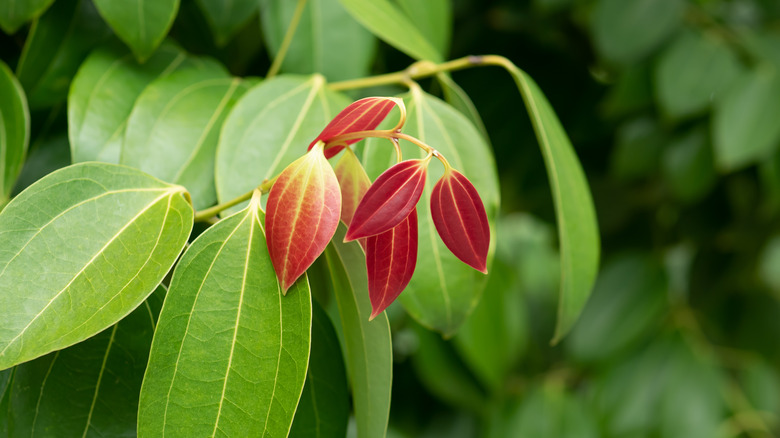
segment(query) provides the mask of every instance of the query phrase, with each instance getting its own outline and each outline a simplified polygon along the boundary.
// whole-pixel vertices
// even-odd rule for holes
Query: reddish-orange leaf
[[[417,212],[415,208],[404,220],[389,231],[367,238],[366,249],[369,294],[372,308],[371,320],[387,308],[398,296],[408,284],[413,274],[417,259],[418,233]]]
[[[419,200],[425,184],[427,166],[430,161],[430,157],[420,160],[407,160],[393,166],[380,175],[370,187],[356,209],[344,241],[349,241],[382,233],[389,230],[397,225],[408,216]]]
[[[341,198],[338,182],[333,171],[323,154],[322,144],[288,166],[279,176],[271,189],[267,203],[267,212],[265,221],[267,241],[270,257],[284,294],[324,250],[337,229],[341,207]]]
[[[450,251],[463,262],[483,273],[487,273],[486,265],[490,239],[490,233],[488,221],[484,206],[476,190],[469,180],[459,172],[453,169],[449,169],[434,187],[431,196],[431,215],[436,228],[442,240]]]
[[[318,141],[322,141],[327,144],[330,140],[339,135],[348,133],[375,129],[389,113],[396,104],[402,105],[398,99],[385,97],[368,97],[354,102],[341,111],[310,144],[308,149],[311,149]],[[329,148],[325,151],[326,158],[330,158],[342,150],[344,146],[357,142],[360,138],[345,141],[343,145],[340,145]]]
[[[342,199],[341,216],[341,220],[348,226],[350,225],[356,209],[358,205],[370,186],[371,182],[357,156],[349,148],[341,159],[337,163],[334,170],[340,186]]]

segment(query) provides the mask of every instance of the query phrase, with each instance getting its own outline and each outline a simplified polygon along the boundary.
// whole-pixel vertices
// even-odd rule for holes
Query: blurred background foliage
[[[596,203],[603,247],[602,268],[593,294],[574,330],[558,345],[550,346],[555,320],[559,274],[554,211],[541,155],[512,78],[498,69],[473,69],[452,74],[474,101],[491,136],[501,179],[502,209],[496,258],[482,300],[458,335],[446,340],[416,325],[397,304],[389,309],[394,335],[395,364],[390,436],[395,437],[767,437],[780,435],[780,207],[780,5],[776,0],[454,0],[449,58],[475,54],[503,54],[536,79],[558,113],[584,165]],[[64,102],[70,79],[98,36],[111,34],[93,9],[75,1],[57,0],[50,15],[70,14],[92,40],[80,43],[78,31],[46,78],[24,73],[20,60],[27,33],[0,34],[0,57],[17,71],[33,108],[33,133],[29,158],[18,184],[19,189],[69,161]],[[236,76],[262,76],[271,64],[263,42],[263,25],[257,14],[227,35],[213,36],[202,30],[209,26],[196,0],[183,0],[170,35],[189,52],[216,57]],[[412,60],[384,43],[378,43],[373,72],[405,69]],[[59,33],[41,36],[41,44],[58,40]],[[421,82],[429,91],[440,91],[434,81]],[[328,76],[352,75],[333,67]],[[25,59],[32,72],[40,61]],[[268,41],[280,36],[265,28]]]

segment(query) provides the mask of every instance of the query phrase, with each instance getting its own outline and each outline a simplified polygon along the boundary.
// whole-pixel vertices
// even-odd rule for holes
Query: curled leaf
[[[342,199],[341,214],[341,220],[348,226],[350,225],[355,212],[359,203],[371,185],[371,181],[354,152],[349,148],[336,165],[334,170],[340,186]]]
[[[366,249],[366,259],[368,274],[368,284],[370,300],[372,305],[371,320],[387,308],[400,294],[409,283],[414,272],[417,260],[418,230],[417,212],[414,208],[409,215],[399,224],[386,232],[367,238]]]
[[[327,144],[334,137],[344,134],[375,129],[397,104],[401,110],[401,120],[398,124],[402,124],[405,117],[405,109],[401,99],[386,97],[368,97],[354,102],[341,111],[309,145],[310,151],[319,140]],[[360,138],[346,140],[343,144],[328,148],[325,152],[326,158],[330,158],[338,153],[347,145],[357,142]]]
[[[283,293],[300,277],[324,250],[337,228],[341,209],[341,196],[338,182],[333,170],[323,155],[322,144],[289,165],[279,176],[271,189],[267,203],[267,213],[265,221],[269,253]]]
[[[487,257],[490,239],[490,233],[488,221],[484,206],[476,190],[469,180],[462,173],[450,168],[442,177],[433,188],[431,198],[431,215],[436,228],[442,240],[447,247],[457,258],[480,272],[487,273]]]
[[[381,174],[370,187],[356,209],[344,241],[349,241],[382,233],[393,228],[406,218],[415,207],[420,198],[425,182],[428,164],[431,156],[427,158],[403,161],[391,167]]]

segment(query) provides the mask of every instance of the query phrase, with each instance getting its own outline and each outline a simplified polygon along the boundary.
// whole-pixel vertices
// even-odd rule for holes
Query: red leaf
[[[443,242],[452,253],[463,262],[483,273],[487,273],[486,265],[490,239],[490,233],[488,221],[484,206],[475,188],[466,177],[454,169],[449,169],[434,187],[431,196],[431,213],[434,224]]]
[[[417,262],[418,233],[417,212],[414,208],[404,220],[389,231],[367,238],[366,253],[369,295],[373,310],[370,319],[374,318],[387,308],[399,295],[408,284],[412,277]]]
[[[350,225],[356,209],[358,205],[370,186],[371,182],[360,162],[352,151],[348,150],[338,162],[335,167],[335,173],[340,185],[342,201],[341,214],[341,220],[348,226]]]
[[[371,130],[375,129],[388,114],[395,105],[399,104],[399,100],[394,98],[382,97],[368,97],[354,102],[341,111],[309,145],[309,151],[318,141],[322,141],[327,144],[331,139],[339,135],[352,132]],[[361,140],[361,138],[348,140],[342,145],[329,148],[325,151],[326,158],[330,158],[335,155],[343,149],[344,145],[348,145]]]
[[[268,247],[271,260],[280,283],[283,293],[297,280],[324,250],[337,229],[341,207],[341,198],[338,182],[332,169],[324,156],[321,146],[314,149],[288,166],[278,177],[269,193],[265,223]]]
[[[382,233],[389,230],[397,225],[408,216],[419,200],[425,184],[427,166],[430,161],[430,157],[422,160],[407,160],[393,166],[380,175],[370,187],[356,209],[350,225],[345,237],[345,242]]]

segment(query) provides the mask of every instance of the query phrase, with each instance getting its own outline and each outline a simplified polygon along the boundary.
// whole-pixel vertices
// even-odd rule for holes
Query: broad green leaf
[[[703,127],[698,127],[683,136],[670,141],[663,152],[662,161],[662,174],[671,192],[680,200],[686,202],[694,202],[705,196],[716,183],[717,176],[715,170],[712,149],[708,140],[707,130]]]
[[[283,297],[276,279],[266,247],[259,193],[247,208],[219,222],[199,236],[183,255],[175,270],[154,337],[148,366],[141,389],[138,428],[139,436],[159,437],[168,434],[178,436],[287,436],[305,380],[309,357],[311,326],[311,304],[308,280],[302,277]]]
[[[27,92],[31,107],[36,108],[51,106],[66,100],[70,83],[82,62],[93,48],[97,47],[111,35],[111,31],[98,14],[91,0],[59,0],[43,15],[34,22],[22,52],[16,71],[20,82]]]
[[[593,14],[592,29],[595,46],[604,57],[611,61],[623,64],[627,64],[644,56],[654,49],[675,31],[681,25],[686,5],[686,0],[597,0]]]
[[[350,79],[367,76],[373,60],[377,42],[374,37],[347,12],[338,0],[308,0],[295,33],[281,67],[282,72],[303,74],[320,73],[330,81]],[[262,29],[269,50],[273,57],[277,56],[297,6],[298,0],[260,0]]]
[[[594,288],[593,294],[582,314],[565,343],[568,351],[578,361],[591,363],[613,359],[653,333],[662,322],[667,301],[667,283],[665,274],[658,261],[648,256],[637,254],[631,254],[616,259],[604,268]]]
[[[6,391],[9,386],[14,369],[11,368],[0,371],[0,399],[5,398]],[[2,411],[0,411],[0,415],[2,415]]]
[[[571,143],[555,113],[544,95],[532,78],[518,68],[511,66],[509,70],[522,95],[543,154],[555,204],[561,259],[561,288],[558,317],[553,343],[559,341],[573,325],[585,304],[595,280],[599,264],[600,243],[597,220],[587,180]]]
[[[457,408],[462,408],[475,413],[485,413],[487,397],[473,376],[460,360],[451,343],[443,340],[439,334],[430,331],[415,323],[414,331],[419,346],[412,357],[413,364],[419,379],[428,390],[432,394]]]
[[[384,41],[415,59],[439,62],[443,61],[444,57],[426,37],[396,5],[387,0],[340,0],[341,3],[353,17],[375,35]]]
[[[4,244],[0,252],[0,306],[8,316],[0,321],[0,370],[79,342],[96,334],[120,320],[135,308],[157,287],[177,258],[186,243],[192,227],[193,212],[183,187],[166,184],[135,169],[101,163],[85,163],[70,166],[52,173],[38,181],[12,200],[0,214],[0,231]]]
[[[215,176],[218,201],[224,202],[248,192],[267,179],[273,178],[297,158],[305,154],[309,144],[338,112],[350,103],[343,95],[327,90],[323,76],[314,75],[309,77],[293,76],[279,76],[263,82],[247,91],[231,111],[224,123],[217,150]]]
[[[25,23],[44,13],[55,0],[4,0],[0,5],[0,27],[6,34],[13,34]]]
[[[431,190],[442,174],[443,167],[434,159],[428,170],[426,186],[418,206],[419,230],[418,262],[412,280],[399,298],[408,312],[422,325],[436,330],[447,336],[453,335],[471,311],[483,290],[487,277],[459,260],[446,247],[437,233],[430,215],[430,202]],[[412,94],[406,96],[407,117],[404,132],[420,139],[441,152],[453,167],[458,170],[472,182],[483,201],[492,229],[499,204],[499,190],[495,163],[490,149],[478,131],[460,112],[438,99],[423,92],[418,88],[413,88]],[[373,179],[395,162],[395,154],[391,145],[385,140],[370,140],[365,147],[363,161],[369,176]],[[409,143],[403,142],[402,148],[404,159],[420,158],[426,155],[424,151]],[[495,232],[491,232],[491,239],[495,239]],[[491,256],[488,256],[489,270]]]
[[[775,115],[780,113],[780,80],[780,70],[768,66],[747,73],[738,79],[715,108],[712,127],[715,156],[717,165],[723,170],[730,171],[766,159],[777,147],[780,140],[780,124],[776,123]]]
[[[218,0],[197,0],[198,5],[202,10],[214,37],[217,46],[222,47],[226,45],[242,26],[246,24],[257,10],[259,4],[257,0],[234,0],[230,1]]]
[[[709,36],[691,32],[680,35],[661,55],[655,71],[656,95],[663,112],[673,118],[680,118],[698,113],[709,107],[713,101],[717,100],[741,72],[742,68],[736,56],[725,43]]]
[[[349,391],[343,358],[337,335],[329,317],[317,302],[313,300],[312,336],[310,360],[305,384],[289,436],[295,438],[342,438],[346,436],[348,419],[350,414],[349,399]]]
[[[23,166],[30,135],[30,116],[25,94],[21,86],[7,65],[0,61],[0,210],[8,200],[16,180]]]
[[[137,63],[130,54],[121,48],[114,46],[101,48],[93,51],[80,68],[73,81],[68,97],[68,126],[73,162],[94,161],[118,163],[127,122],[136,99],[148,84],[158,77],[165,76],[179,68],[202,66],[202,61],[190,58],[177,46],[171,43],[164,43],[153,56],[142,65]],[[218,67],[209,65],[213,70]]]
[[[414,0],[397,0],[397,2],[405,13],[411,23],[415,25],[417,29],[437,51],[443,58],[447,58],[452,33],[453,7],[451,0],[428,0],[424,1]]]
[[[453,106],[466,116],[478,129],[484,138],[486,142],[490,142],[486,127],[473,102],[467,93],[454,81],[449,73],[442,72],[435,75],[441,86],[446,102]]]
[[[30,362],[17,366],[13,383],[11,405],[10,437],[82,436],[86,437],[135,436],[138,398],[157,316],[164,296],[164,287],[160,286],[156,293],[120,322],[89,339],[66,349],[54,352]]]
[[[217,199],[213,176],[216,149],[223,121],[232,107],[248,88],[247,84],[239,78],[233,78],[223,71],[185,69],[153,81],[139,96],[128,120],[124,140],[122,144],[120,163],[135,167],[163,180],[185,186],[191,194],[194,208],[201,209],[213,205]]]
[[[347,369],[350,383],[358,438],[382,438],[386,436],[391,397],[392,377],[392,345],[389,322],[384,312],[369,322],[372,311],[368,291],[368,281],[365,266],[365,256],[358,242],[342,243],[347,228],[340,225],[331,243],[324,253],[331,276],[334,294],[337,302],[344,338]]]
[[[111,27],[119,38],[128,45],[139,62],[145,62],[155,51],[167,34],[178,12],[179,0],[125,0],[121,1],[109,0],[93,0],[100,14]]]

